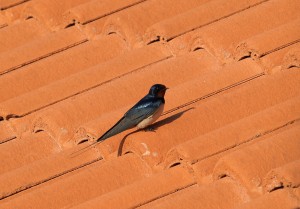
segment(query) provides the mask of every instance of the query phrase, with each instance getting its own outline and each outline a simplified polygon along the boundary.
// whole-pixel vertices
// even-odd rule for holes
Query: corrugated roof
[[[189,1],[171,0],[119,0],[113,1],[81,0],[71,1],[19,0],[9,1],[1,0],[0,5],[0,173],[0,208],[54,208],[206,208],[300,208],[300,148],[299,124],[300,114],[300,12],[300,1],[292,0],[228,0],[193,0]],[[81,152],[119,120],[128,109],[147,93],[154,83],[162,83],[169,87],[165,97],[165,111],[153,126],[154,132],[127,130]]]

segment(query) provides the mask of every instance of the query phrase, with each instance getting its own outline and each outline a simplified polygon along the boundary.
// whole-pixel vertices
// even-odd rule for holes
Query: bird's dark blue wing
[[[134,127],[143,120],[154,114],[158,109],[160,105],[164,103],[163,99],[154,98],[147,95],[142,99],[128,111],[125,114],[115,125],[100,137],[97,141],[102,141],[108,138],[124,131],[130,128]]]
[[[156,98],[150,97],[148,95],[142,99],[127,112],[125,113],[124,117],[129,119],[135,123],[135,125],[136,125],[143,120],[154,114],[158,109],[164,102],[164,100],[160,98]]]

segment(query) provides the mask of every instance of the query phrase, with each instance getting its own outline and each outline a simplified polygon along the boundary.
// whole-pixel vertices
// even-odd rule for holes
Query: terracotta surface
[[[300,43],[300,5],[298,0],[252,0],[248,1],[200,0],[181,1],[177,0],[124,0],[108,1],[86,0],[66,1],[26,0],[1,0],[0,8],[0,209],[17,208],[81,208],[225,208],[300,208],[300,202]],[[169,87],[165,97],[165,112],[153,126],[156,132],[128,130],[88,149],[84,149],[113,125],[134,104],[146,94],[153,83],[162,83]]]

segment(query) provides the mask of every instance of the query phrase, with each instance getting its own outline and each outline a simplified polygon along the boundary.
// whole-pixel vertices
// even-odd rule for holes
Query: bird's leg
[[[156,132],[156,128],[152,126],[149,126],[145,128],[144,129],[145,132],[149,131],[152,132]]]

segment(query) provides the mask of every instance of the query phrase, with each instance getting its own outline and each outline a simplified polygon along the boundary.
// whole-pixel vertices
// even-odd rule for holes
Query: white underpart
[[[164,104],[162,104],[152,116],[150,116],[139,123],[137,126],[138,129],[142,129],[150,125],[158,119],[162,113],[164,108]]]

